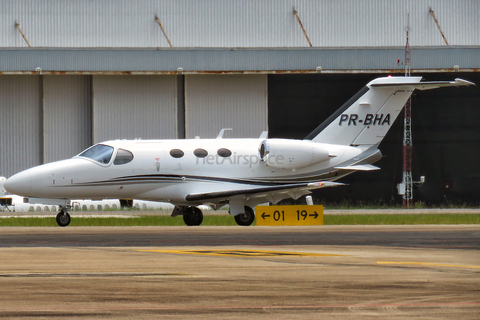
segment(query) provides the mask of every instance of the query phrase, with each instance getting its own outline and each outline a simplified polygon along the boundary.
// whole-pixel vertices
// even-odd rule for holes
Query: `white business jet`
[[[303,140],[281,139],[268,139],[265,131],[258,139],[222,139],[224,130],[214,139],[156,140],[117,140],[98,143],[73,158],[37,166],[13,175],[5,183],[5,187],[10,193],[24,196],[27,202],[59,205],[61,209],[57,216],[58,225],[67,226],[71,220],[68,211],[71,199],[136,199],[165,202],[175,205],[171,216],[182,215],[185,223],[190,226],[202,224],[203,214],[198,205],[207,205],[215,209],[229,203],[229,211],[239,225],[250,226],[255,218],[254,209],[257,204],[268,202],[274,203],[287,198],[297,199],[314,189],[337,186],[342,183],[332,182],[356,171],[367,171],[379,169],[371,164],[383,157],[377,148],[412,93],[415,89],[424,90],[452,86],[466,86],[475,84],[464,80],[433,82],[420,82],[422,77],[381,77],[370,82],[331,116],[321,124]]]

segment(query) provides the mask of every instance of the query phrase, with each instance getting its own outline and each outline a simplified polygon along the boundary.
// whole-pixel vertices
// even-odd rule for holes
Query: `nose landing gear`
[[[62,227],[65,227],[69,225],[71,221],[71,218],[67,211],[67,207],[61,206],[60,207],[61,209],[59,213],[57,214],[56,219],[57,224]]]

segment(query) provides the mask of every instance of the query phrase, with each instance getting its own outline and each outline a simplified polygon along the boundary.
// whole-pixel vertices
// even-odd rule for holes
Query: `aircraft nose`
[[[13,194],[25,196],[28,196],[31,191],[32,185],[32,181],[31,174],[27,171],[23,171],[12,176],[6,180],[4,186],[7,191]]]

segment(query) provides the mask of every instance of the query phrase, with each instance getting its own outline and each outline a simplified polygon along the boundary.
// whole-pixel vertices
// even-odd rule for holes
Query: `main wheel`
[[[201,210],[199,208],[195,207],[190,207],[185,210],[185,211],[183,215],[183,219],[184,221],[187,226],[198,226],[202,223],[203,219],[203,214]]]
[[[247,206],[245,206],[244,213],[239,214],[234,217],[237,224],[241,226],[250,226],[253,222],[255,219],[255,215],[253,209]]]
[[[71,217],[70,216],[67,212],[61,211],[57,214],[56,219],[56,221],[59,226],[64,227],[68,226],[69,225],[71,221]]]

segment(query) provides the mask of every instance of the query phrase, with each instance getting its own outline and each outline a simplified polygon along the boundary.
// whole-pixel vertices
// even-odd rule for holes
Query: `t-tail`
[[[358,146],[367,148],[380,143],[403,108],[408,99],[415,89],[424,90],[453,86],[465,86],[475,84],[461,79],[450,81],[421,82],[422,77],[382,77],[374,80],[369,83],[305,138],[305,140],[311,140],[315,142],[342,145]]]

